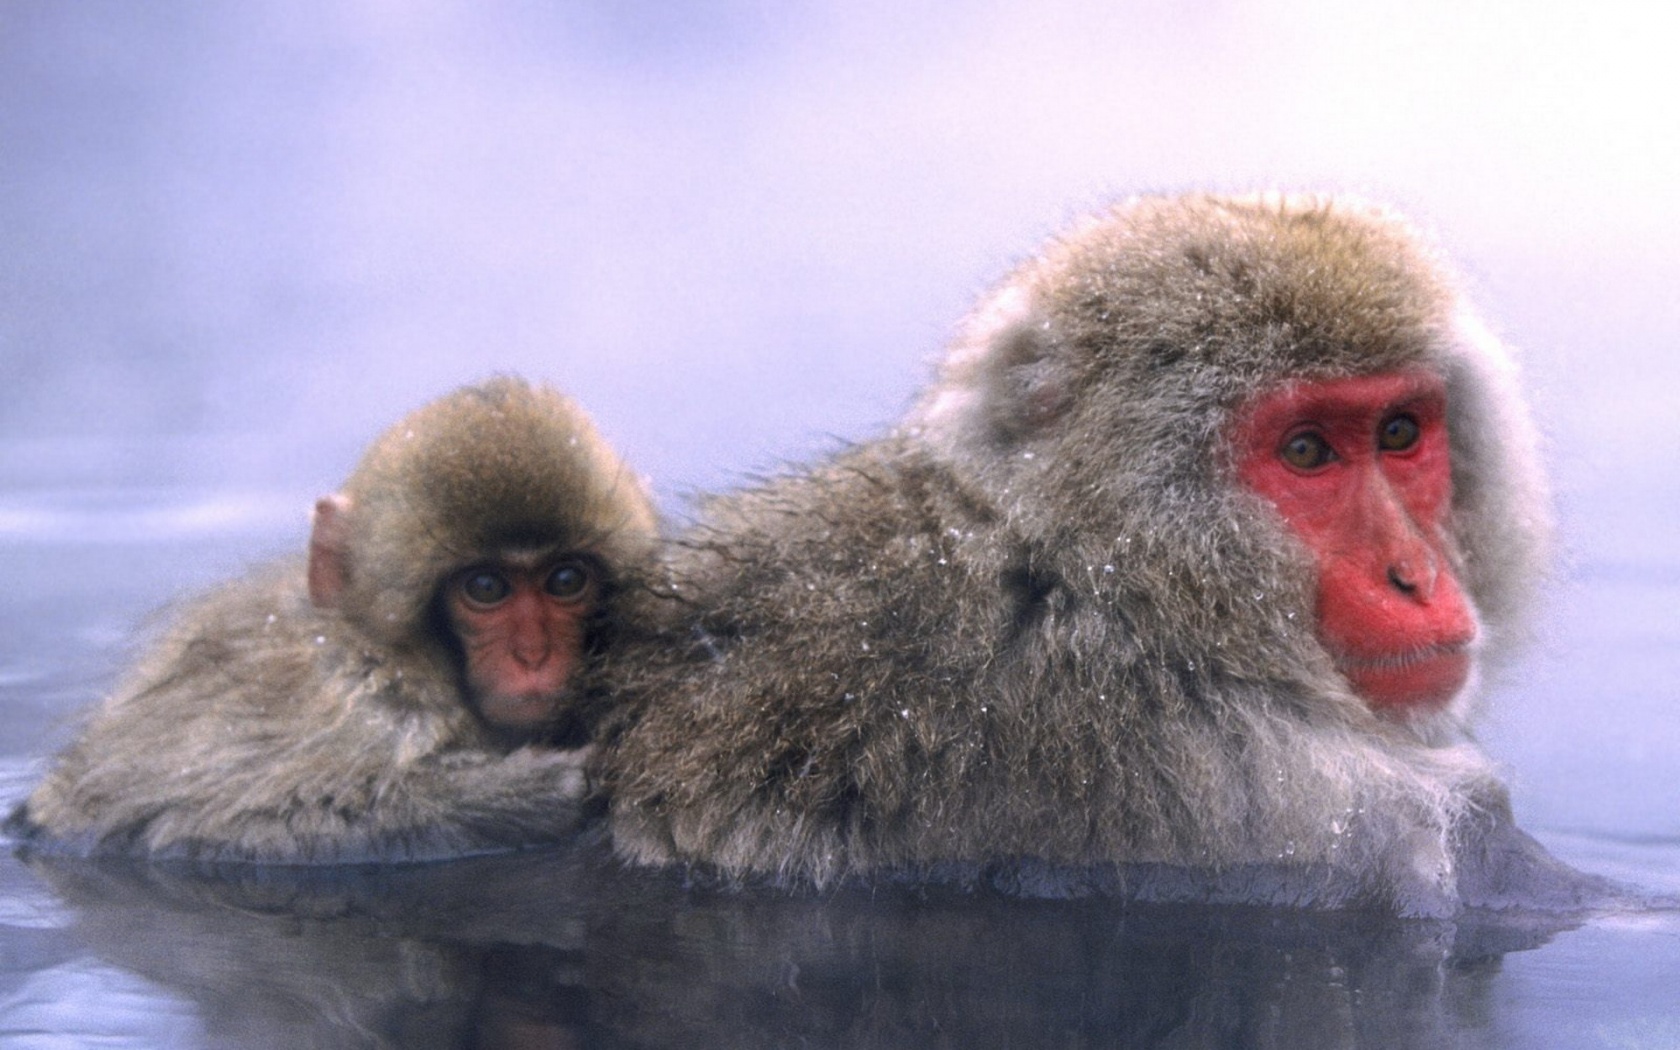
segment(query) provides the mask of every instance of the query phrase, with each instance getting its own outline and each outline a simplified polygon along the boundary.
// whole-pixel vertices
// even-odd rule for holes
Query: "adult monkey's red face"
[[[1438,709],[1463,689],[1471,670],[1470,646],[1478,632],[1475,617],[1450,563],[1445,527],[1452,494],[1444,381],[1428,371],[1409,371],[1333,380],[1295,382],[1254,399],[1237,414],[1233,434],[1238,480],[1269,500],[1314,555],[1318,574],[1316,610],[1319,637],[1357,693],[1377,709],[1400,713]]]

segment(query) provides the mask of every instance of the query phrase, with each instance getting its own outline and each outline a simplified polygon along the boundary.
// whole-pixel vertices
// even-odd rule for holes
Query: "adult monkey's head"
[[[1411,227],[1386,212],[1353,202],[1270,196],[1138,198],[1085,221],[1016,272],[976,314],[915,421],[937,446],[996,491],[1038,493],[1032,506],[1017,500],[1024,528],[1065,542],[1118,579],[1115,601],[1165,636],[1186,638],[1184,658],[1211,673],[1271,682],[1280,696],[1359,699],[1368,709],[1418,726],[1463,706],[1482,658],[1503,648],[1542,573],[1550,520],[1531,430],[1504,351],[1469,313],[1442,262]]]

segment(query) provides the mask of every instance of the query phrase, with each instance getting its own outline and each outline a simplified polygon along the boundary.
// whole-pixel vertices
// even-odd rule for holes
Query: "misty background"
[[[313,0],[263,3],[0,0],[0,583],[0,700],[12,717],[8,752],[45,755],[70,711],[100,695],[145,610],[268,555],[301,548],[311,498],[336,486],[369,439],[404,412],[456,385],[504,370],[550,381],[577,396],[679,519],[687,497],[882,431],[901,413],[969,302],[1048,234],[1085,209],[1139,190],[1289,188],[1354,192],[1394,204],[1441,237],[1494,328],[1518,348],[1556,478],[1565,554],[1535,650],[1491,695],[1483,737],[1511,770],[1519,817],[1565,854],[1578,831],[1631,842],[1680,837],[1680,291],[1680,65],[1656,5],[1279,2],[896,2]]]

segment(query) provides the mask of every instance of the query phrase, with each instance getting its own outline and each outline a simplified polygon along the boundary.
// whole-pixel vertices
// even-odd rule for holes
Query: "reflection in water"
[[[35,860],[31,863],[73,910],[75,933],[104,958],[194,1003],[210,1045],[265,1047],[393,1045],[403,1047],[572,1046],[556,1036],[583,1024],[580,953],[586,936],[577,857],[552,853],[385,869],[246,869],[219,879],[143,864]]]
[[[676,877],[620,870],[597,841],[574,847],[433,865],[377,869],[223,869],[213,878],[160,866],[34,858],[29,863],[72,908],[76,935],[107,959],[195,1003],[211,1045],[456,1047],[699,1046],[1439,1047],[1480,1045],[1498,1005],[1490,990],[1506,953],[1539,946],[1556,930],[1528,925],[1401,920],[1366,914],[1124,904],[1112,901],[1032,902],[952,893],[847,891],[820,897],[684,886]]]

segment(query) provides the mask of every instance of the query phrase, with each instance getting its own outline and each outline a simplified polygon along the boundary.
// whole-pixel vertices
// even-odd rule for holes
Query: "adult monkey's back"
[[[1512,827],[1505,789],[1463,727],[1484,667],[1507,651],[1544,569],[1549,511],[1531,429],[1506,353],[1473,317],[1433,252],[1399,219],[1366,205],[1302,197],[1134,199],[1078,224],[1017,270],[970,317],[929,392],[896,432],[802,472],[714,500],[676,553],[669,629],[621,649],[626,721],[605,769],[617,849],[637,862],[693,862],[725,872],[825,883],[855,874],[979,879],[1048,893],[1107,888],[1146,896],[1368,905],[1439,915],[1463,905],[1574,907],[1597,891]]]

